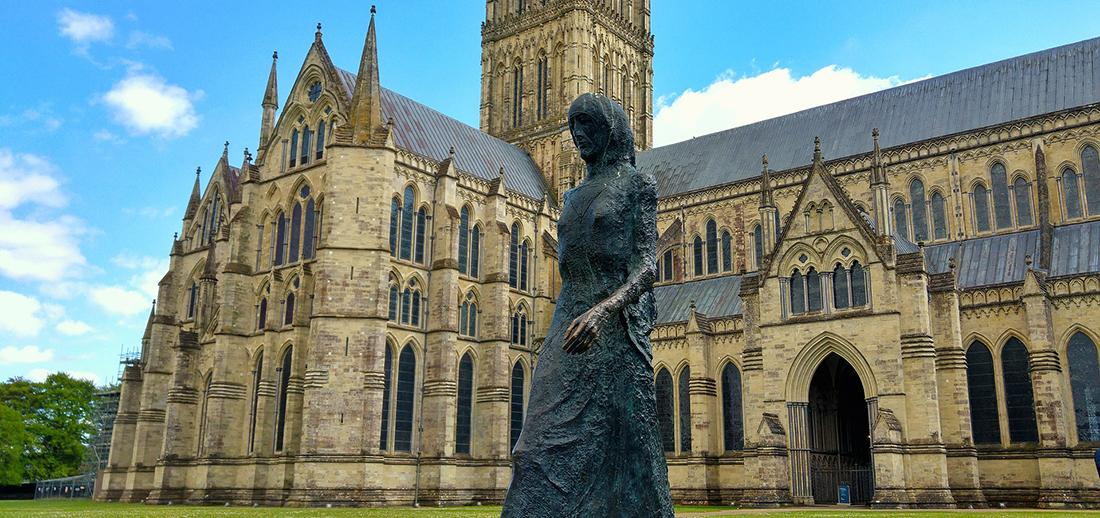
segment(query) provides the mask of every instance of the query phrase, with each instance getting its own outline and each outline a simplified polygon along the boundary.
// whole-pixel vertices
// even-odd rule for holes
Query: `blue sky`
[[[281,95],[286,94],[321,21],[328,52],[339,66],[355,70],[369,16],[368,2],[279,3],[261,9],[245,2],[24,2],[0,0],[0,61],[8,71],[0,85],[0,379],[19,375],[37,378],[59,369],[102,382],[114,379],[120,346],[137,347],[157,281],[165,271],[172,233],[178,230],[196,165],[210,172],[228,139],[232,164],[239,164],[242,147],[256,147],[262,96],[272,50],[278,49]],[[652,0],[652,26],[655,37],[655,132],[658,143],[666,143],[927,77],[1099,35],[1094,2],[1053,1],[1036,8],[1021,2],[761,2]],[[481,1],[379,1],[378,25],[382,82],[388,87],[476,126],[479,84]]]

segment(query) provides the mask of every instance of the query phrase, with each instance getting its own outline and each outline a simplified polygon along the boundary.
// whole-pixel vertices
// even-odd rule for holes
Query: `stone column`
[[[905,396],[902,439],[907,447],[906,467],[899,473],[908,492],[908,499],[918,506],[954,506],[955,502],[950,493],[947,475],[946,450],[942,442],[937,388],[935,343],[931,333],[930,309],[928,303],[928,277],[924,269],[923,254],[899,255],[897,261],[901,357],[901,363]],[[883,471],[887,466],[876,466],[876,475]],[[876,490],[876,502],[880,496]]]
[[[198,357],[201,350],[198,333],[191,331],[181,331],[176,346],[174,371],[172,375],[172,382],[167,394],[162,457],[158,463],[155,478],[155,489],[149,494],[148,501],[160,503],[185,499],[188,488],[188,467],[179,462],[194,459],[200,455],[198,449],[202,437],[197,437],[204,416],[200,414],[201,398],[206,397],[200,385],[204,382],[197,377],[199,370]]]
[[[138,502],[144,500],[154,486],[154,467],[162,452],[164,441],[164,430],[168,391],[171,385],[172,369],[178,329],[172,316],[174,310],[167,286],[162,285],[160,300],[166,301],[159,305],[152,325],[150,347],[144,364],[141,403],[135,427],[132,458],[133,462],[127,473],[126,487],[120,497],[121,501]]]
[[[1052,324],[1050,302],[1046,294],[1044,274],[1031,268],[1031,259],[1029,255],[1022,297],[1028,330],[1030,370],[1039,440],[1039,459],[1040,494],[1038,505],[1042,507],[1062,507],[1073,500],[1073,489],[1076,477],[1074,461],[1069,457],[1068,442],[1068,422],[1063,396],[1070,393],[1063,385],[1065,378],[1063,374]]]
[[[932,329],[936,345],[936,375],[942,436],[947,452],[948,482],[954,498],[959,506],[969,506],[984,507],[985,500],[980,481],[977,454],[972,435],[965,351],[962,341],[959,302],[955,275],[951,272],[931,275],[929,288],[932,320]]]
[[[133,445],[142,389],[142,378],[141,365],[133,362],[125,367],[121,381],[118,411],[113,428],[107,467],[103,471],[103,475],[97,483],[95,499],[101,501],[117,501],[125,487],[127,469],[132,463]]]

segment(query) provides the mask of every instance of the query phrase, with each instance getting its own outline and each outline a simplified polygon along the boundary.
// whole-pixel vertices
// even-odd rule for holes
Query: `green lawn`
[[[438,517],[499,518],[500,506],[429,508],[331,508],[270,508],[179,506],[150,506],[137,504],[98,503],[87,500],[69,500],[57,499],[37,501],[0,501],[0,516],[9,517],[172,517],[187,518],[208,517],[268,517],[272,516],[315,517],[332,516],[353,518],[433,518]],[[677,516],[690,517],[747,516],[764,518],[779,517],[836,518],[857,515],[888,515],[892,518],[898,517],[931,518],[942,516],[953,517],[975,515],[985,518],[1003,517],[1022,518],[1039,514],[1044,517],[1069,516],[1076,518],[1087,516],[1100,516],[1100,511],[989,510],[972,512],[958,511],[873,511],[857,508],[849,509],[831,508],[776,510],[741,510],[729,507],[678,506]]]

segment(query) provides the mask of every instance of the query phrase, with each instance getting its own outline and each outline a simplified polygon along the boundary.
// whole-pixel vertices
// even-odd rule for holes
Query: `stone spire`
[[[261,106],[263,110],[260,138],[258,151],[262,153],[266,148],[274,130],[275,114],[278,107],[277,76],[277,62],[278,56],[277,51],[274,51],[272,57],[272,63],[267,84]]]
[[[760,207],[773,207],[775,206],[768,163],[768,159],[765,153],[762,158],[761,191]]]
[[[875,127],[872,131],[873,149],[870,177],[870,183],[872,198],[872,209],[876,232],[882,236],[888,236],[894,234],[893,222],[889,215],[889,201],[888,182],[879,142],[879,130]]]
[[[350,125],[353,133],[353,144],[363,144],[369,142],[372,136],[383,124],[380,105],[381,97],[375,26],[375,18],[376,8],[371,6],[371,17],[362,53],[351,105]]]
[[[201,188],[200,183],[201,167],[197,167],[195,173],[195,180],[185,213],[185,220],[193,218],[198,208],[201,199],[200,194],[200,190]]]
[[[813,165],[817,166],[822,164],[823,160],[820,143],[821,145],[820,137],[815,135],[814,144]]]

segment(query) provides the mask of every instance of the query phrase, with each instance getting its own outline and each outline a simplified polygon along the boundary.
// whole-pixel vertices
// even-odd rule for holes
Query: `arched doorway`
[[[838,502],[838,489],[842,483],[849,487],[850,504],[869,503],[873,494],[873,476],[868,405],[859,375],[849,363],[835,353],[830,353],[819,365],[814,374],[809,388],[808,421],[811,484],[814,504],[834,504]]]

